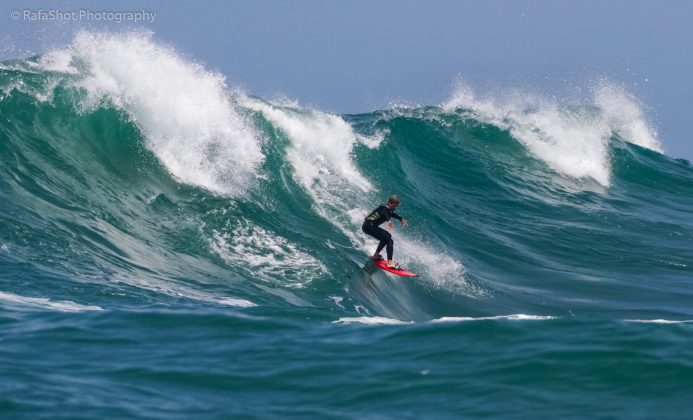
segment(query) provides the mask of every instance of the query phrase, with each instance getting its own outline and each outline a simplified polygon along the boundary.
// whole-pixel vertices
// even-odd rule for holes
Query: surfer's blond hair
[[[400,200],[397,195],[393,195],[388,199],[388,203],[398,204],[398,205],[400,204]]]

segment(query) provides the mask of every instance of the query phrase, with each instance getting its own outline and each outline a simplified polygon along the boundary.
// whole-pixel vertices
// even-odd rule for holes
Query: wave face
[[[182,415],[326,416],[431,414],[506,415],[511,412],[533,417],[549,408],[561,416],[642,414],[680,415],[693,386],[690,339],[693,310],[693,170],[686,160],[667,158],[638,101],[621,87],[600,82],[587,104],[568,104],[516,91],[504,97],[480,97],[464,84],[441,106],[399,107],[358,115],[335,115],[284,101],[268,101],[228,87],[223,76],[140,33],[118,35],[82,33],[68,47],[33,58],[0,63],[0,328],[1,413],[47,415],[59,407],[67,415],[144,417]],[[364,214],[396,192],[411,228],[394,230],[395,258],[420,276],[412,281],[362,269],[376,244],[359,231]]]

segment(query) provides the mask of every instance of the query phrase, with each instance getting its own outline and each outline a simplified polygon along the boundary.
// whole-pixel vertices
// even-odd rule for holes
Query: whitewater
[[[0,63],[0,376],[1,417],[171,418],[210,417],[448,417],[452,416],[555,417],[688,417],[693,380],[693,329],[693,170],[688,160],[669,157],[643,102],[616,80],[597,79],[577,103],[521,88],[484,93],[460,78],[443,102],[424,106],[399,105],[361,114],[338,115],[285,99],[261,98],[230,84],[222,74],[160,42],[149,32],[112,33],[80,32],[69,45],[36,56]],[[409,279],[363,269],[377,242],[359,230],[366,213],[396,193],[410,228],[394,227],[395,258],[420,277]]]

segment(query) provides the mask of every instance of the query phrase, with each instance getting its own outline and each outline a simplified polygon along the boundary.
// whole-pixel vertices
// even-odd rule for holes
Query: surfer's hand
[[[393,226],[393,225],[392,221],[388,221],[387,224],[387,228],[388,230],[392,230]]]
[[[408,227],[408,225],[409,225],[407,220],[406,219],[402,219],[401,222],[401,223],[404,227]]]

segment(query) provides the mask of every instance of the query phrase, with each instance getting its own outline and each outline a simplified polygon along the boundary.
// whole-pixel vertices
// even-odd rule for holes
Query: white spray
[[[499,98],[479,98],[466,83],[459,82],[451,98],[441,106],[445,112],[452,112],[459,109],[472,113],[473,117],[507,130],[533,154],[558,172],[576,178],[590,177],[604,186],[610,186],[611,169],[608,147],[609,140],[614,133],[635,144],[661,152],[661,146],[654,131],[650,129],[635,98],[623,89],[604,82],[593,89],[593,103],[597,112],[591,112],[585,107],[572,109],[560,105],[555,99],[516,91]]]
[[[153,42],[150,33],[131,33],[120,35],[80,32],[68,48],[48,54],[41,64],[47,69],[80,74],[75,79],[75,86],[84,89],[87,95],[82,105],[88,110],[108,103],[124,111],[142,132],[146,140],[146,144],[175,177],[186,183],[201,186],[218,193],[234,195],[240,194],[256,179],[258,168],[264,158],[260,148],[260,141],[253,128],[232,106],[223,75],[207,70],[196,62],[183,58],[172,49]]]

